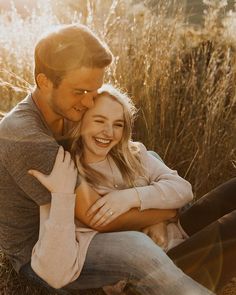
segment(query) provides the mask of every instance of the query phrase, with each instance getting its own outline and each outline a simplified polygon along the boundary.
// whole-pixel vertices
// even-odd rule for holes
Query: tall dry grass
[[[235,157],[235,59],[235,45],[232,41],[235,37],[232,28],[235,24],[232,15],[223,23],[218,17],[227,4],[225,0],[212,1],[206,0],[205,27],[191,30],[184,23],[184,15],[178,5],[179,1],[160,1],[154,13],[142,4],[131,5],[128,1],[118,0],[56,1],[45,0],[27,17],[21,17],[14,8],[0,16],[0,77],[1,93],[0,109],[7,111],[21,99],[34,82],[33,75],[33,49],[38,36],[52,25],[60,23],[81,22],[88,25],[107,41],[115,56],[115,60],[107,75],[108,80],[128,91],[140,109],[133,138],[143,141],[149,149],[154,149],[160,154],[168,165],[175,168],[192,183],[196,196],[200,196],[218,184],[235,175],[233,164]]]
[[[176,169],[192,183],[196,197],[199,197],[220,183],[235,175],[236,143],[235,137],[236,125],[236,91],[235,71],[236,67],[235,52],[236,41],[235,30],[236,26],[235,19],[236,11],[233,11],[223,19],[218,17],[227,6],[226,0],[205,0],[206,8],[203,28],[191,28],[184,23],[185,18],[178,0],[159,1],[155,5],[155,12],[142,5],[138,4],[131,6],[129,1],[121,0],[101,0],[55,1],[43,0],[29,16],[23,18],[14,8],[0,15],[0,110],[7,111],[26,95],[34,83],[33,72],[33,49],[38,36],[52,25],[60,23],[80,22],[86,24],[108,43],[115,57],[113,65],[108,70],[106,80],[126,90],[133,98],[140,109],[134,132],[134,139],[141,140],[150,149],[157,151],[168,165]],[[6,290],[12,290],[9,284]]]

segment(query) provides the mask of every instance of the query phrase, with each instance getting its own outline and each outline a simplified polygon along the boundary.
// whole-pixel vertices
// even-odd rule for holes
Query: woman
[[[95,107],[86,112],[80,125],[75,131],[71,150],[76,160],[80,174],[103,196],[92,200],[85,197],[78,198],[76,210],[77,216],[86,224],[100,231],[110,231],[121,230],[125,220],[125,213],[138,207],[144,212],[150,211],[151,216],[153,208],[179,208],[192,199],[191,188],[189,184],[161,162],[150,155],[141,144],[133,143],[130,139],[134,109],[129,99],[124,95],[110,86],[104,86],[95,100]],[[171,236],[171,232],[177,235],[177,243],[182,242],[179,246],[175,247],[169,252],[177,250],[183,245],[189,245],[186,243],[193,243],[193,248],[201,242],[201,237],[194,241],[194,236],[187,239],[185,234],[180,227],[170,222],[167,226],[167,248],[173,247],[172,241],[176,242],[176,238]],[[181,252],[173,259],[187,272],[188,266],[193,265],[195,261],[189,255],[195,252],[186,246],[185,252]],[[149,220],[146,225],[153,225],[145,230],[159,243],[155,223]],[[134,219],[130,227],[138,229],[137,221]],[[214,289],[214,287],[199,279],[200,282]],[[184,258],[185,265],[181,265],[182,257]],[[87,210],[93,202],[94,204],[86,214]],[[189,274],[194,277],[196,270]],[[202,265],[207,269],[208,265]],[[191,233],[188,228],[187,234]],[[190,208],[186,214],[192,210]],[[219,256],[215,257],[218,261]]]
[[[79,169],[89,183],[103,196],[89,210],[87,215],[94,215],[89,224],[93,226],[106,226],[121,214],[131,209],[130,201],[139,198],[141,210],[152,208],[167,209],[175,209],[181,207],[193,199],[190,186],[174,172],[169,169],[165,165],[148,153],[143,144],[131,142],[131,133],[135,109],[130,99],[124,94],[110,86],[104,86],[100,91],[100,95],[96,98],[95,107],[87,112],[76,132],[71,151],[77,162]],[[236,233],[235,229],[236,217],[236,199],[235,195],[236,187],[236,179],[232,179],[199,200],[190,208],[180,215],[178,223],[169,222],[144,228],[143,231],[150,235],[154,241],[163,247],[178,266],[200,283],[213,290],[219,290],[229,280],[236,275],[236,269],[231,262],[235,257],[235,251]]]
[[[76,162],[80,173],[86,180],[102,197],[88,212],[88,217],[99,209],[99,211],[89,223],[81,208],[81,203],[78,207],[78,216],[87,224],[97,229],[103,230],[99,227],[106,225],[114,220],[122,214],[133,208],[139,207],[141,211],[149,209],[175,209],[180,208],[192,200],[193,196],[190,184],[178,175],[176,171],[169,169],[163,162],[151,155],[141,143],[131,141],[131,136],[133,121],[136,110],[129,97],[115,89],[110,85],[104,85],[100,90],[99,94],[95,101],[95,107],[87,111],[81,122],[74,131],[72,135],[73,140],[71,148],[71,152]],[[173,223],[168,223],[167,228],[169,237],[169,241],[159,233],[152,236],[155,242],[167,249],[167,250],[182,241],[184,237],[180,227],[177,226]],[[155,225],[155,230],[163,231],[165,224]],[[148,233],[148,227],[143,231]]]

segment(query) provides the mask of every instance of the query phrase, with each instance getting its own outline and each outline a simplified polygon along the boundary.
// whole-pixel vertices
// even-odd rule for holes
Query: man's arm
[[[176,210],[172,209],[165,210],[163,209],[151,209],[140,211],[138,209],[134,208],[118,217],[106,226],[98,227],[91,225],[90,222],[92,218],[87,216],[87,211],[101,196],[96,192],[83,180],[80,185],[76,190],[76,195],[75,216],[81,221],[85,224],[92,228],[101,232],[121,231],[130,230],[140,230],[148,226],[173,218],[176,214]]]

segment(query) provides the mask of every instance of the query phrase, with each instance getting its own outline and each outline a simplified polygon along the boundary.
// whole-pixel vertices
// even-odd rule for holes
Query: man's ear
[[[38,85],[41,90],[47,90],[52,88],[53,86],[52,81],[51,83],[50,79],[47,78],[45,74],[41,73],[39,73],[36,78],[37,82]]]

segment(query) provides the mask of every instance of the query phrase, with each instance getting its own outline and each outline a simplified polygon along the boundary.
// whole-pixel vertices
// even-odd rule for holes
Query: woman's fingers
[[[94,203],[89,209],[87,212],[87,216],[90,217],[101,207],[104,206],[105,202],[105,198],[103,198],[105,197],[101,198]]]
[[[65,163],[68,167],[70,165],[71,161],[71,156],[69,152],[67,151],[65,151],[64,156],[64,165]]]
[[[95,227],[104,226],[108,224],[113,221],[116,217],[114,213],[110,210],[108,210],[94,225]]]
[[[106,206],[102,206],[99,210],[97,213],[96,211],[96,213],[91,220],[90,224],[93,225],[94,225],[98,222],[99,222],[100,219],[104,217],[104,215],[111,209]]]
[[[73,161],[69,152],[64,150],[62,146],[60,146],[58,150],[58,151],[55,162],[54,167],[54,169],[60,169],[58,168],[64,169],[68,167],[74,169],[75,167],[74,161]]]
[[[30,169],[32,170],[28,170],[28,174],[32,175],[33,176],[39,181],[43,184],[44,179],[46,179],[44,178],[47,176],[42,173],[36,170]]]
[[[30,169],[32,170],[28,170],[28,174],[32,175],[33,176],[44,186],[48,189],[49,189],[50,191],[51,187],[49,179],[49,176],[42,173],[36,170]]]
[[[117,216],[112,212],[113,213],[111,216],[111,213],[108,217],[108,218],[105,219],[103,223],[102,221],[98,226],[105,226],[112,222]]]
[[[63,162],[64,158],[64,150],[62,146],[59,146],[59,147],[56,157],[55,161],[55,165],[57,165],[59,163]]]
[[[33,176],[51,192],[68,193],[74,193],[76,183],[77,175],[77,170],[75,167],[74,163],[71,159],[70,152],[64,152],[64,148],[60,146],[57,153],[55,162],[52,170],[50,174],[46,175],[36,170],[31,169],[27,172]]]

